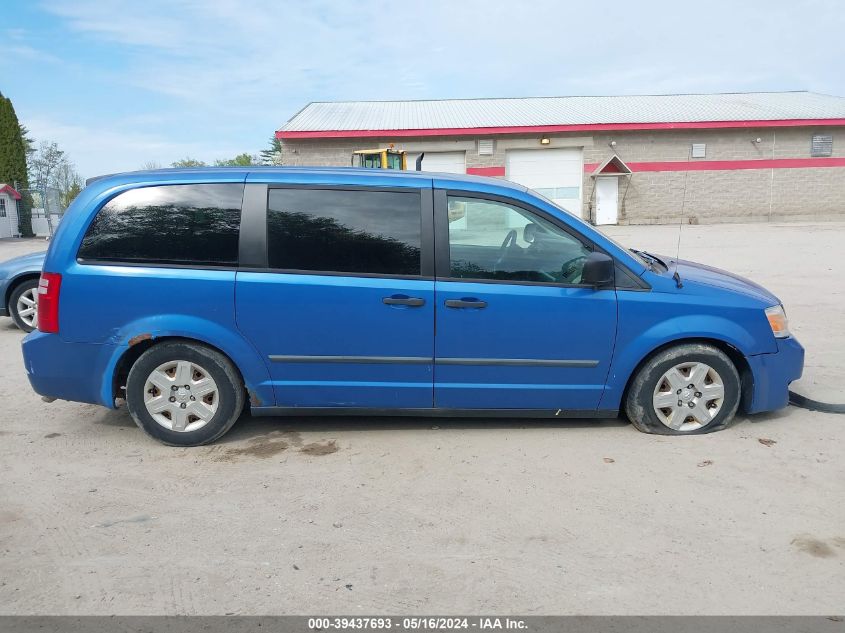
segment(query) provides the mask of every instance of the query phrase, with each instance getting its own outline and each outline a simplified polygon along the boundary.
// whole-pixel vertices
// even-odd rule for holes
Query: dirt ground
[[[722,433],[674,439],[640,434],[619,419],[595,422],[456,421],[391,419],[244,419],[218,445],[192,449],[167,448],[143,436],[125,411],[67,402],[44,403],[28,388],[19,351],[21,335],[7,318],[0,321],[0,614],[561,614],[841,614],[845,609],[845,417],[794,409],[742,419]],[[845,401],[845,247],[845,224],[684,226],[681,257],[714,264],[754,278],[782,297],[795,332],[807,349],[807,371],[795,389],[824,400]],[[608,232],[626,244],[675,255],[678,227],[613,227]],[[44,247],[41,241],[1,241],[0,260]]]

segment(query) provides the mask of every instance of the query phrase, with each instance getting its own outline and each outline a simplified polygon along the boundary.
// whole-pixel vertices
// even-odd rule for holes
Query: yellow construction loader
[[[353,151],[352,158],[352,166],[369,168],[386,169],[407,170],[407,165],[406,152],[402,150],[398,150],[391,148],[367,149]],[[416,170],[420,170],[423,154],[421,154],[417,160]]]

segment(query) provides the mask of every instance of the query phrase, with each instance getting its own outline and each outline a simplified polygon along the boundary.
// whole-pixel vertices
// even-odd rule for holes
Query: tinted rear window
[[[268,224],[268,254],[270,267],[278,269],[395,275],[420,275],[420,261],[421,229],[420,197],[418,192],[392,192],[357,190],[271,189],[269,193]]]
[[[243,184],[170,185],[141,188],[127,191],[110,200],[99,212],[85,235],[78,254],[80,259],[155,264],[236,265],[238,260],[238,244]]]

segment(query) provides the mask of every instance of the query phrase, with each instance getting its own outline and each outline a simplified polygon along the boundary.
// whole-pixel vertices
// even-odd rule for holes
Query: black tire
[[[130,368],[126,388],[126,399],[129,412],[138,426],[149,436],[167,445],[188,447],[208,444],[217,440],[232,427],[244,408],[244,385],[239,373],[230,360],[219,352],[199,344],[180,341],[158,343],[141,355]],[[146,382],[152,371],[169,361],[188,361],[201,367],[217,383],[217,408],[210,420],[203,426],[193,431],[176,431],[164,427],[155,420],[148,410],[144,402]]]
[[[634,427],[645,433],[667,435],[687,435],[708,433],[724,429],[732,420],[738,408],[741,396],[741,382],[737,369],[728,356],[716,347],[705,344],[694,343],[680,345],[663,350],[647,360],[639,369],[630,384],[625,402],[625,412]],[[704,362],[718,373],[724,387],[724,397],[718,413],[706,424],[696,429],[688,430],[675,430],[663,423],[655,410],[653,400],[658,384],[666,372],[676,365],[693,362]]]
[[[17,327],[27,333],[32,332],[35,328],[24,321],[18,311],[18,302],[21,296],[26,292],[37,289],[39,282],[39,278],[35,277],[19,282],[13,289],[9,299],[8,312]]]

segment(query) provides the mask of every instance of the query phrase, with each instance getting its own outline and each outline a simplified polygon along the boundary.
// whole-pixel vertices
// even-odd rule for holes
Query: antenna
[[[684,222],[684,217],[689,170],[688,167],[685,171],[683,188],[681,212],[680,216],[679,225],[678,237],[676,251],[676,263],[679,258],[682,234],[682,230]],[[691,154],[692,150],[690,145],[687,160],[688,166],[691,159]]]
[[[681,211],[679,224],[678,237],[676,249],[675,266],[675,270],[672,276],[678,288],[684,287],[677,269],[680,256],[680,250],[684,217],[689,169],[687,168],[684,175],[684,180]],[[691,159],[692,146],[689,147],[687,160],[688,166]]]
[[[675,261],[679,260],[681,240],[682,235],[683,219],[683,215],[679,222],[679,227],[677,243],[676,248],[676,254]],[[683,205],[682,208],[683,211]]]

